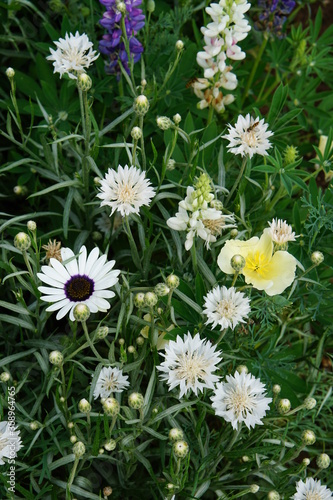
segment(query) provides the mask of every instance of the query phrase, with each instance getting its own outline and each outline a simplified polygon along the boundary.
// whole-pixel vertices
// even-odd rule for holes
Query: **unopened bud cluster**
[[[287,166],[297,161],[298,157],[298,151],[296,147],[291,145],[288,145],[285,149],[284,151],[283,166]]]
[[[214,195],[211,191],[211,180],[209,176],[205,173],[201,173],[201,174],[194,184],[195,190],[192,194],[192,203],[194,208],[199,208],[203,206],[204,202],[210,203],[214,199]]]
[[[120,406],[118,401],[114,398],[108,398],[104,400],[103,404],[103,408],[104,412],[106,415],[114,417],[119,414],[120,410]]]
[[[302,442],[306,445],[312,445],[315,443],[316,439],[316,437],[313,431],[309,430],[304,430],[301,436]]]
[[[139,409],[143,408],[144,404],[144,399],[142,394],[140,393],[132,393],[128,398],[128,403],[131,408],[135,409]]]
[[[138,141],[142,136],[142,129],[137,126],[136,126],[132,128],[131,132],[131,136],[134,140]]]
[[[278,404],[278,406],[277,408],[279,413],[283,415],[289,412],[291,408],[291,403],[289,399],[281,399]]]
[[[149,108],[149,102],[146,96],[142,94],[137,97],[134,102],[134,110],[138,116],[143,116],[148,112]]]
[[[61,366],[63,363],[63,356],[61,352],[56,350],[54,351],[52,351],[49,355],[49,359],[50,363],[56,366]]]
[[[78,406],[81,413],[89,413],[91,410],[91,404],[85,399],[81,399]]]
[[[162,130],[168,130],[173,124],[171,120],[167,117],[165,116],[161,116],[156,119],[157,126]]]
[[[311,256],[311,260],[313,264],[317,265],[321,264],[324,260],[324,256],[322,252],[318,251],[314,251]]]
[[[77,84],[79,89],[83,91],[87,91],[91,89],[92,85],[92,81],[90,77],[85,73],[80,73],[77,78]]]
[[[169,435],[168,436],[170,440],[174,442],[183,440],[184,434],[182,430],[178,428],[173,428],[169,431]]]
[[[23,232],[20,232],[15,236],[14,241],[14,246],[19,250],[23,252],[27,251],[31,245],[31,240],[29,235]]]
[[[73,313],[75,320],[80,322],[87,321],[90,315],[90,311],[89,307],[85,304],[79,303],[81,304],[77,304],[74,308]]]
[[[166,279],[165,281],[167,286],[172,290],[178,288],[180,282],[178,276],[174,275],[175,274],[170,274]]]
[[[189,446],[187,442],[183,440],[179,440],[181,441],[176,441],[173,445],[173,450],[176,457],[181,459],[185,458],[189,451]]]
[[[76,457],[77,458],[78,458],[82,457],[85,453],[86,450],[85,447],[84,443],[80,441],[76,442],[73,447],[73,452]]]
[[[237,254],[232,257],[230,262],[231,266],[236,272],[240,272],[245,266],[245,258],[241,255]]]

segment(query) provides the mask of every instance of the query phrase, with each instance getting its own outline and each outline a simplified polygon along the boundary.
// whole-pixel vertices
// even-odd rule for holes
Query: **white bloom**
[[[78,31],[74,34],[76,35],[66,33],[65,39],[61,38],[53,43],[57,46],[57,50],[50,48],[51,55],[48,56],[47,59],[53,61],[54,73],[58,72],[60,75],[60,79],[66,72],[70,79],[77,79],[77,74],[85,72],[84,68],[88,68],[92,63],[95,60],[99,57],[99,54],[95,55],[96,51],[92,50],[93,44],[86,34],[80,35]]]
[[[232,153],[242,155],[240,156],[248,155],[251,159],[254,154],[258,154],[264,156],[268,154],[267,151],[271,146],[268,138],[274,134],[271,131],[267,130],[268,124],[264,123],[264,119],[254,118],[250,117],[248,113],[245,118],[240,114],[234,127],[229,124],[228,123],[229,133],[221,137],[229,140],[229,145],[227,146]]]
[[[103,398],[107,398],[114,392],[120,393],[130,385],[127,380],[128,376],[124,376],[121,370],[117,368],[103,367],[99,375],[95,388],[93,395],[95,400],[99,397]]]
[[[176,341],[169,341],[165,348],[165,354],[161,353],[165,360],[157,369],[163,372],[160,379],[167,381],[170,390],[178,386],[180,387],[180,393],[179,398],[181,398],[191,390],[197,395],[198,391],[202,392],[205,387],[213,389],[215,384],[220,378],[212,373],[217,369],[216,365],[222,360],[221,351],[215,352],[216,346],[212,346],[211,341],[202,341],[197,333],[193,338],[189,332],[183,339],[178,335]]]
[[[246,322],[242,319],[248,317],[250,310],[250,300],[241,292],[237,292],[234,286],[228,289],[224,286],[217,286],[206,295],[204,306],[205,308],[203,312],[208,318],[206,324],[212,323],[212,328],[215,328],[219,324],[223,330],[229,327],[234,329],[237,324]]]
[[[268,405],[273,399],[265,397],[265,386],[251,374],[240,373],[236,371],[234,376],[226,376],[227,382],[218,383],[216,386],[215,395],[211,398],[216,415],[223,417],[227,422],[231,422],[233,428],[237,430],[239,423],[244,422],[249,429],[257,424],[262,424],[261,420],[269,409]]]
[[[3,457],[12,459],[16,457],[18,452],[22,447],[22,443],[19,435],[20,431],[15,427],[14,427],[9,423],[11,422],[3,421],[0,424],[0,465],[4,465]]]
[[[155,192],[151,185],[149,180],[145,178],[145,173],[133,166],[129,167],[126,164],[124,168],[119,165],[118,170],[109,169],[104,179],[100,181],[101,187],[101,192],[96,196],[102,199],[101,206],[107,205],[111,207],[113,214],[117,209],[123,217],[133,213],[138,214],[141,206],[145,205],[149,205],[151,200],[154,196]]]
[[[333,498],[332,492],[327,486],[321,485],[321,480],[315,480],[312,478],[306,478],[305,484],[301,479],[296,485],[296,492],[291,498],[294,500],[328,500]]]
[[[51,257],[49,266],[42,266],[41,273],[36,273],[40,280],[50,286],[49,287],[41,286],[37,288],[43,295],[40,300],[54,303],[45,310],[48,311],[54,311],[59,310],[56,317],[58,320],[62,318],[68,313],[71,321],[74,321],[73,310],[77,304],[85,304],[93,314],[99,311],[106,312],[110,307],[110,303],[106,300],[115,296],[115,293],[107,289],[118,283],[119,270],[112,270],[116,261],[107,262],[107,256],[103,255],[99,258],[99,250],[97,247],[92,250],[87,258],[86,246],[82,246],[80,250],[78,258],[76,258],[72,250],[68,248],[61,248],[62,263]]]
[[[280,219],[273,219],[269,224],[270,228],[263,230],[268,233],[274,243],[276,243],[279,245],[286,243],[289,241],[296,241],[296,237],[295,232],[292,231],[292,228],[287,222]]]

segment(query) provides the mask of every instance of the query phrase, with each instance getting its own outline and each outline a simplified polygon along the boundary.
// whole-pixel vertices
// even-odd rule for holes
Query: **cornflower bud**
[[[74,444],[77,442],[77,437],[75,435],[71,435],[73,436],[70,436],[70,441],[73,445]]]
[[[78,405],[78,407],[81,413],[89,413],[91,410],[91,404],[85,399],[81,399]]]
[[[40,425],[38,421],[33,421],[29,423],[29,426],[31,430],[36,430],[38,429]]]
[[[181,121],[181,115],[178,113],[177,113],[173,116],[173,120],[176,125],[178,125]]]
[[[316,461],[318,468],[323,469],[327,469],[330,465],[330,458],[326,453],[322,453],[317,457]]]
[[[148,112],[149,108],[149,102],[146,96],[142,94],[142,95],[137,96],[134,102],[134,110],[138,116],[143,116]]]
[[[312,445],[315,443],[316,439],[316,437],[313,431],[308,429],[302,432],[301,438],[304,444],[307,445]]]
[[[175,169],[176,161],[174,159],[170,158],[168,161],[166,168],[169,171],[171,171]]]
[[[132,128],[131,132],[131,136],[134,140],[138,141],[142,136],[142,131],[140,127],[136,126]]]
[[[304,458],[302,461],[303,464],[306,468],[310,463],[310,459],[308,458]]]
[[[184,46],[184,44],[182,40],[178,40],[175,45],[175,46],[177,50],[177,51],[181,52],[179,51],[183,50]]]
[[[80,73],[77,78],[77,87],[83,91],[87,91],[91,89],[92,85],[92,81],[88,74],[84,73]]]
[[[162,130],[167,130],[171,127],[172,123],[172,122],[169,118],[165,116],[161,116],[156,119],[157,126]]]
[[[223,208],[223,204],[220,200],[216,199],[213,199],[212,201],[211,199],[210,206],[213,208],[217,210],[220,210],[220,212]]]
[[[85,304],[79,303],[81,304],[78,304],[74,307],[73,314],[76,321],[81,322],[87,321],[90,315],[90,311],[89,307]]]
[[[281,386],[277,384],[275,384],[272,389],[274,395],[278,395],[281,391]]]
[[[120,410],[120,406],[118,402],[115,398],[107,398],[103,403],[103,408],[104,412],[106,415],[114,417],[119,414]]]
[[[30,219],[27,223],[27,228],[32,232],[36,231],[37,226],[35,221],[31,220]]]
[[[311,256],[311,260],[313,264],[317,265],[321,264],[324,260],[324,256],[322,252],[318,251],[314,251]]]
[[[147,292],[144,297],[144,301],[146,306],[148,307],[152,307],[155,306],[158,300],[158,299],[157,295],[153,292]]]
[[[6,71],[6,76],[10,79],[14,78],[15,74],[15,72],[13,68],[12,67],[8,67]]]
[[[283,415],[289,412],[291,407],[291,403],[289,399],[281,399],[278,404],[278,408],[277,408],[279,413]]]
[[[111,439],[104,444],[104,448],[108,451],[113,451],[116,447],[117,444],[115,440],[113,439]]]
[[[155,287],[154,289],[155,293],[158,297],[162,297],[167,295],[170,291],[170,288],[164,283],[158,283]]]
[[[68,422],[67,427],[70,429],[74,428],[74,423],[72,422]]]
[[[50,363],[56,366],[60,367],[63,363],[63,356],[61,352],[56,350],[51,352],[50,351],[49,358]]]
[[[178,288],[180,282],[178,276],[172,274],[168,276],[165,281],[166,281],[167,286],[172,290],[176,288]]]
[[[134,297],[134,301],[133,299],[134,304],[137,308],[141,308],[144,307],[145,303],[145,294],[141,292],[138,292]]]
[[[143,408],[144,404],[144,399],[142,394],[138,393],[132,393],[128,398],[128,403],[131,408],[135,409],[139,409]]]
[[[169,437],[170,441],[179,441],[183,440],[184,434],[182,430],[178,428],[174,428],[170,429],[168,437]]]
[[[142,346],[143,345],[145,341],[144,337],[140,336],[138,336],[136,340],[136,344],[137,342],[138,346]]]
[[[267,498],[269,500],[280,500],[280,495],[277,491],[273,490],[268,493]]]
[[[147,7],[146,5],[147,11],[147,12],[152,13],[155,11],[155,1],[153,0],[148,0],[147,3]]]
[[[85,453],[86,450],[85,447],[84,443],[80,441],[76,442],[73,447],[73,452],[76,457],[77,458],[78,458],[82,457]]]
[[[134,354],[136,351],[135,347],[133,345],[129,345],[131,346],[128,346],[127,350],[130,354]]]
[[[314,398],[310,397],[309,397],[304,400],[303,405],[306,409],[310,410],[312,409],[316,406],[317,402]]]
[[[259,491],[260,487],[257,485],[256,484],[252,484],[250,487],[250,489],[251,493],[255,494],[256,493]]]
[[[242,461],[245,463],[249,461],[250,460],[249,456],[245,455],[243,456],[242,457]]]
[[[178,441],[176,441],[173,446],[173,450],[176,457],[179,458],[185,458],[189,451],[189,446],[187,442],[182,440]]]
[[[235,228],[231,230],[230,233],[230,237],[232,238],[236,238],[238,234],[238,230]]]
[[[103,494],[105,498],[106,496],[106,498],[111,495],[113,490],[112,489],[110,486],[105,487],[103,490]]]
[[[236,272],[240,272],[245,266],[245,258],[241,255],[237,254],[232,257],[230,262],[231,266]]]
[[[0,375],[0,381],[6,383],[4,382],[8,382],[10,379],[10,374],[7,372],[2,372]]]
[[[106,326],[101,326],[103,327],[99,327],[97,330],[95,338],[99,340],[101,340],[107,337],[108,333],[108,327]]]
[[[249,371],[246,365],[239,365],[238,367],[237,365],[236,371],[240,373],[243,373],[248,374]]]
[[[23,232],[20,232],[15,236],[14,241],[14,246],[18,249],[23,252],[26,252],[29,248],[31,245],[31,240],[29,235]]]

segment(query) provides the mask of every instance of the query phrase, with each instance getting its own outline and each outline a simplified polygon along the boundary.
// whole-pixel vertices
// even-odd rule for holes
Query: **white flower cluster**
[[[251,28],[244,15],[249,9],[251,5],[244,0],[220,0],[219,3],[212,3],[206,10],[207,14],[212,18],[212,22],[205,27],[200,28],[204,36],[205,45],[203,51],[198,52],[197,57],[197,61],[198,65],[204,68],[204,78],[197,79],[193,84],[194,91],[197,96],[202,99],[198,105],[201,109],[211,105],[219,112],[223,112],[226,106],[235,100],[232,94],[224,95],[220,90],[221,87],[228,90],[234,90],[238,84],[236,75],[231,71],[232,67],[227,61],[228,58],[232,60],[241,60],[245,58],[245,54],[237,43],[245,39]]]
[[[197,236],[204,240],[208,249],[210,244],[216,241],[216,237],[221,234],[222,230],[225,228],[235,227],[234,223],[235,221],[233,215],[225,215],[219,210],[208,206],[207,198],[198,203],[197,192],[192,186],[188,186],[186,198],[179,203],[179,210],[174,217],[168,218],[167,224],[170,228],[179,231],[187,231],[185,246],[185,250],[190,250],[193,244],[194,238]],[[208,198],[211,202],[215,197],[211,193]]]

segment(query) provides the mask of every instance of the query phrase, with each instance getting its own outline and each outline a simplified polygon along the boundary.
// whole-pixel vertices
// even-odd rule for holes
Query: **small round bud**
[[[88,306],[85,304],[79,303],[81,304],[78,304],[74,307],[73,314],[76,321],[81,322],[85,321],[89,318],[90,314],[90,310]]]
[[[22,196],[22,197],[26,195],[28,191],[27,187],[26,186],[22,186],[18,185],[13,188],[13,190],[14,194],[18,196]]]
[[[290,400],[285,398],[286,399],[281,399],[278,404],[278,406],[277,408],[279,413],[283,415],[289,412],[291,407],[291,403]]]
[[[313,397],[309,397],[304,400],[303,405],[306,409],[310,410],[314,408],[315,407],[317,403],[316,399],[312,398]]]
[[[140,336],[138,336],[136,340],[136,342],[138,346],[142,346],[143,345],[145,341],[144,337]]]
[[[116,3],[116,7],[118,11],[122,14],[126,14],[126,10],[127,11],[125,2],[121,1],[117,1]]]
[[[135,392],[137,393],[132,393],[128,398],[128,403],[131,408],[135,409],[139,409],[143,408],[144,404],[144,398],[142,394]]]
[[[322,453],[317,457],[316,461],[318,468],[323,469],[327,469],[330,465],[330,457],[326,453]]]
[[[56,366],[61,366],[63,363],[63,356],[61,352],[56,350],[54,351],[52,351],[49,355],[49,359],[50,363]]]
[[[76,457],[77,458],[78,458],[82,457],[85,453],[86,450],[85,447],[84,443],[80,441],[79,441],[75,443],[73,447],[73,452]]]
[[[172,122],[169,118],[165,116],[161,116],[156,119],[157,126],[162,130],[167,130],[171,127],[172,123]]]
[[[156,407],[152,409],[152,414],[156,415],[157,414],[159,413],[158,407],[157,409]]]
[[[2,372],[0,375],[0,381],[6,383],[4,382],[8,382],[10,379],[10,374],[7,372]]]
[[[27,228],[32,232],[36,231],[37,227],[36,222],[32,220],[29,220],[27,223]]]
[[[97,231],[93,231],[92,233],[92,237],[93,241],[101,241],[103,238],[103,236],[101,232]]]
[[[302,464],[307,467],[310,463],[310,459],[309,458],[305,458],[302,460]]]
[[[111,495],[113,490],[112,489],[110,486],[105,487],[103,490],[103,494],[105,498],[106,496],[106,498],[110,496]]]
[[[269,500],[280,500],[280,495],[277,491],[273,490],[268,493],[267,498]]]
[[[259,491],[260,487],[257,485],[256,484],[252,484],[250,487],[250,489],[251,493],[255,494],[256,493]]]
[[[18,249],[23,252],[27,251],[31,245],[31,240],[29,235],[23,232],[17,233],[14,239],[14,246]]]
[[[108,333],[108,327],[104,326],[97,328],[95,339],[101,340],[107,337]]]
[[[127,350],[130,354],[134,354],[136,351],[135,347],[133,345],[129,345],[131,346],[128,346]]]
[[[109,451],[113,451],[116,447],[117,444],[115,440],[113,439],[111,439],[107,441],[104,445],[105,450]]]
[[[144,301],[146,306],[149,307],[154,307],[156,304],[158,300],[158,299],[157,295],[153,292],[147,292],[144,297]]]
[[[184,436],[184,434],[182,430],[178,428],[173,428],[171,429],[170,429],[168,437],[169,437],[170,441],[179,441],[183,440]]]
[[[240,373],[243,373],[248,374],[249,371],[246,365],[239,365],[238,367],[237,365],[236,371]]]
[[[148,0],[146,6],[148,14],[149,13],[153,13],[155,9],[155,1],[153,0]]]
[[[134,110],[138,116],[143,116],[148,112],[149,108],[149,102],[146,96],[142,94],[137,97],[134,102]]]
[[[120,410],[120,406],[118,401],[114,398],[107,398],[103,403],[103,408],[104,412],[106,415],[114,417],[119,414]]]
[[[131,136],[134,140],[138,141],[142,136],[142,131],[140,127],[136,126],[132,128],[131,132]]]
[[[230,237],[234,239],[235,238],[236,238],[238,234],[238,230],[235,228],[231,230],[230,233]]]
[[[281,391],[281,386],[277,384],[275,384],[272,389],[274,395],[278,395]]]
[[[220,200],[216,199],[213,199],[212,201],[211,199],[210,206],[213,208],[220,211],[223,209],[223,204]]]
[[[180,52],[182,49],[183,51],[184,45],[184,44],[182,40],[178,40],[175,45],[176,49],[176,50]]]
[[[154,289],[155,293],[158,297],[162,297],[167,295],[170,291],[170,288],[164,283],[158,283],[155,287]]]
[[[72,422],[68,422],[67,427],[70,429],[74,428],[74,423]]]
[[[308,429],[302,433],[301,438],[304,444],[307,445],[312,445],[315,443],[316,439],[314,432]]]
[[[311,256],[311,260],[313,264],[317,265],[321,264],[324,260],[324,256],[322,252],[318,251],[314,251]]]
[[[121,338],[120,338],[118,342],[119,342],[119,345],[123,346],[125,343],[125,339]]]
[[[166,486],[169,491],[170,491],[174,490],[175,486],[173,483],[168,483],[167,486]]]
[[[243,456],[242,457],[242,461],[245,463],[249,461],[250,460],[249,456],[245,455]]]
[[[98,186],[101,184],[101,179],[99,177],[95,176],[93,179],[95,185]]]
[[[181,441],[176,441],[173,445],[173,449],[174,453],[177,458],[185,458],[189,451],[189,446],[187,442],[186,441],[180,440]]]
[[[134,301],[133,299],[134,304],[137,308],[141,308],[144,307],[145,303],[145,294],[141,292],[138,292],[134,297]]]
[[[245,258],[241,255],[237,254],[232,257],[230,262],[231,266],[236,272],[240,272],[244,268],[246,261],[245,263]]]
[[[15,72],[13,68],[12,67],[8,67],[6,71],[6,76],[10,79],[14,78],[15,74]]]
[[[167,163],[166,168],[169,171],[171,171],[175,169],[176,161],[174,159],[170,158]]]
[[[144,87],[148,84],[147,83],[146,79],[142,79],[141,82],[140,81],[142,87]]]
[[[70,441],[73,445],[74,444],[77,442],[77,437],[75,435],[71,435],[73,436],[70,436]]]
[[[166,279],[166,283],[168,287],[172,290],[176,288],[178,288],[180,282],[178,276],[171,274]]]
[[[88,74],[84,73],[82,73],[78,75],[77,80],[77,86],[83,91],[87,91],[91,89],[92,85],[92,81]]]
[[[65,403],[65,399],[62,395],[59,399],[62,404]]]
[[[89,413],[91,410],[91,404],[85,399],[81,399],[79,402],[78,407],[81,413]]]
[[[98,451],[99,454],[104,454],[105,451],[104,448],[100,448]]]
[[[33,421],[29,423],[29,426],[31,430],[37,430],[40,426],[40,425],[38,421]]]
[[[178,125],[181,121],[181,115],[178,113],[177,113],[173,116],[173,120],[176,125]]]

